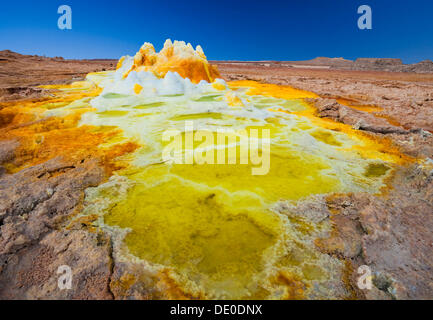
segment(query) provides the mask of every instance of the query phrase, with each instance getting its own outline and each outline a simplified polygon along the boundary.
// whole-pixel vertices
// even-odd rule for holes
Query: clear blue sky
[[[0,50],[8,49],[22,53],[71,58],[118,58],[125,54],[134,54],[144,41],[152,42],[158,50],[166,38],[184,40],[194,45],[201,44],[209,59],[218,60],[303,60],[320,56],[353,58],[360,57],[381,57],[402,58],[404,62],[411,63],[426,59],[433,59],[433,0],[425,0],[272,0],[140,0],[106,1],[100,0],[87,1],[67,0],[16,1],[2,1],[0,8]],[[358,30],[357,25],[357,7],[363,4],[371,5],[373,12],[373,30]],[[73,30],[62,30],[57,29],[57,9],[62,3],[72,7]]]

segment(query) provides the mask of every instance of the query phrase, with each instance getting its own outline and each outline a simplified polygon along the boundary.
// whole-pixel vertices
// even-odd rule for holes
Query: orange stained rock
[[[291,273],[287,271],[280,271],[276,277],[271,281],[275,284],[284,284],[287,291],[284,298],[287,300],[305,300],[305,292],[308,287],[306,283],[298,276]]]
[[[157,275],[158,280],[156,286],[163,292],[166,297],[165,299],[174,300],[204,300],[206,297],[200,292],[194,295],[186,292],[184,290],[177,282],[173,277],[172,272],[168,269],[164,269],[159,271]]]
[[[117,157],[133,151],[139,147],[134,141],[103,148],[101,145],[117,137],[122,133],[119,129],[107,127],[84,126],[78,127],[78,123],[83,113],[93,110],[90,106],[85,104],[82,108],[78,108],[61,117],[44,117],[44,112],[55,106],[67,104],[76,99],[96,95],[99,90],[93,90],[82,92],[55,92],[53,99],[44,99],[25,101],[3,104],[0,110],[0,140],[16,140],[20,145],[15,149],[15,158],[4,166],[11,173],[19,171],[24,168],[39,164],[57,157],[78,161],[88,156],[100,158],[108,174],[123,167],[121,164],[115,161]],[[54,86],[58,89],[71,89],[73,85],[66,86]]]
[[[134,58],[134,62],[131,68],[124,75],[125,79],[131,71],[146,71],[154,73],[158,77],[163,78],[169,71],[178,73],[182,78],[188,78],[194,83],[198,83],[202,80],[212,82],[221,76],[216,67],[211,65],[204,54],[202,48],[198,45],[195,51],[190,43],[186,44],[182,41],[175,41],[167,40],[164,45],[163,49],[158,53],[156,53],[153,45],[149,43],[145,43],[137,53]],[[124,57],[119,60],[118,67],[121,67],[125,58]]]
[[[363,158],[370,159],[377,159],[401,165],[416,161],[417,160],[402,153],[400,149],[394,144],[390,138],[377,136],[363,131],[357,130],[346,124],[338,122],[328,118],[322,118],[318,117],[316,108],[306,103],[307,109],[308,110],[292,113],[306,117],[314,124],[323,128],[345,133],[346,134],[353,139],[359,141],[359,144],[355,145],[351,148],[349,150],[357,151]]]
[[[382,118],[388,121],[388,123],[394,126],[400,127],[405,129],[409,129],[405,127],[401,124],[401,123],[391,116],[381,113],[376,113],[373,115],[379,118]]]
[[[382,112],[383,108],[377,106],[369,105],[363,105],[357,104],[353,101],[348,99],[343,98],[339,98],[335,100],[341,104],[348,107],[361,111],[372,113],[375,117],[382,118],[388,121],[389,124],[399,127],[404,128],[400,123],[391,116],[387,115]]]
[[[17,101],[0,103],[0,128],[22,125],[27,122],[36,121],[42,119],[44,112],[65,106],[77,100],[87,98],[98,96],[103,90],[92,85],[84,90],[74,90],[79,88],[76,83],[70,85],[57,85],[41,86],[41,88],[50,90],[50,96],[40,98],[21,101]],[[88,107],[84,107],[75,111],[76,114],[81,114],[92,110],[89,104]],[[74,89],[70,91],[61,91],[64,90],[68,90],[70,89]]]
[[[383,108],[377,106],[371,105],[367,105],[357,104],[355,101],[344,98],[339,98],[335,100],[340,104],[349,107],[353,109],[370,113],[375,112],[379,112],[383,110]]]
[[[89,156],[101,158],[108,174],[123,167],[115,163],[114,158],[133,151],[139,146],[132,142],[116,145],[110,148],[99,148],[98,146],[102,144],[111,138],[117,136],[120,132],[111,128],[104,130],[91,126],[86,126],[76,127],[76,119],[60,118],[53,117],[33,124],[12,130],[0,138],[14,139],[19,141],[19,146],[15,151],[15,160],[5,167],[11,172],[16,172],[24,168],[39,164],[60,156],[60,157],[76,161]]]

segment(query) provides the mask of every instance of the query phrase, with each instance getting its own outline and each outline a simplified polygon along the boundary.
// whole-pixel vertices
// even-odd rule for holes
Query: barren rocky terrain
[[[345,262],[347,271],[344,281],[348,294],[341,298],[374,299],[433,299],[433,293],[433,74],[424,73],[347,70],[338,70],[319,63],[319,68],[302,64],[294,67],[272,62],[215,62],[225,80],[245,79],[290,86],[314,92],[321,97],[309,101],[316,107],[318,116],[347,124],[370,135],[387,139],[406,156],[419,160],[400,168],[388,182],[389,187],[379,196],[364,194],[335,195],[310,203],[300,203],[294,210],[300,214],[307,211],[320,213],[332,222],[334,231],[328,239],[316,239],[318,249]],[[160,287],[147,287],[145,281],[129,278],[132,267],[112,260],[113,243],[110,235],[94,229],[88,221],[72,219],[82,206],[84,189],[105,182],[114,168],[107,166],[110,156],[99,153],[80,141],[72,152],[66,147],[64,154],[46,149],[44,157],[26,151],[25,146],[37,143],[18,133],[37,124],[40,131],[54,134],[59,130],[73,130],[74,124],[64,128],[51,119],[28,119],[19,111],[20,101],[44,99],[51,91],[38,88],[40,84],[67,83],[80,79],[89,72],[113,69],[116,61],[102,60],[75,61],[20,55],[4,50],[0,55],[0,299],[114,299],[137,298],[184,298],[180,292],[171,292],[167,295],[169,285],[162,278]],[[57,267],[64,264],[74,268],[74,290],[60,292],[57,288]],[[372,290],[359,290],[356,284],[358,266],[367,264],[374,271],[374,286]],[[8,165],[13,162],[17,167],[35,157],[39,157],[44,160],[15,172],[8,171]],[[17,106],[14,112],[10,111],[10,105]],[[341,62],[350,68],[350,63]]]
[[[66,60],[60,57],[56,58],[50,58],[38,56],[23,55],[10,51],[0,51],[0,100],[5,101],[23,98],[32,98],[41,96],[42,90],[36,87],[42,85],[64,83],[81,80],[90,72],[109,70],[115,68],[117,61],[111,60]]]
[[[401,59],[383,58],[359,58],[354,61],[341,58],[335,58],[319,57],[311,60],[301,61],[272,61],[250,62],[243,62],[229,61],[227,62],[233,65],[241,65],[250,64],[253,66],[264,66],[268,67],[272,66],[276,67],[293,68],[325,69],[336,70],[369,71],[379,71],[405,73],[415,73],[422,74],[433,73],[433,61],[429,60],[425,60],[417,63],[409,64],[404,64]]]

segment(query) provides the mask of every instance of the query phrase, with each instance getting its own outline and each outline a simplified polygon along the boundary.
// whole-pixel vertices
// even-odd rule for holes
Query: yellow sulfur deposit
[[[135,55],[133,65],[124,75],[125,79],[131,71],[147,71],[151,72],[160,78],[164,77],[168,71],[177,72],[183,78],[188,78],[194,83],[198,83],[202,80],[211,82],[220,77],[219,73],[216,67],[209,64],[200,45],[194,50],[190,43],[186,44],[182,41],[175,41],[167,40],[164,45],[163,49],[158,53],[156,53],[153,45],[149,43],[145,43]],[[122,57],[119,61],[117,69],[122,67],[125,57]]]
[[[224,97],[225,99],[225,100],[229,106],[244,106],[243,102],[242,101],[236,94],[231,91],[227,91]]]
[[[248,80],[241,80],[239,81],[234,81],[230,82],[230,87],[234,89],[247,88],[247,94],[252,95],[257,95],[268,96],[276,98],[287,99],[294,99],[315,98],[319,97],[314,93],[294,88],[289,86],[285,86],[272,84],[265,84],[254,81]]]
[[[141,85],[137,84],[135,84],[134,87],[134,91],[137,95],[138,94],[142,91],[143,87]]]

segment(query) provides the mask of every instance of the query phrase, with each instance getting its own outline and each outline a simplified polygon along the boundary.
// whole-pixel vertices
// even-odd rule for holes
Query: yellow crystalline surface
[[[125,198],[118,202],[114,208],[105,214],[104,219],[106,224],[132,229],[125,239],[125,243],[133,255],[150,262],[174,268],[181,274],[195,280],[210,297],[220,297],[235,299],[258,294],[265,283],[259,274],[264,274],[271,269],[266,264],[277,256],[270,251],[284,235],[284,220],[268,209],[266,204],[281,199],[298,199],[313,193],[324,193],[334,190],[338,183],[336,179],[320,175],[320,170],[327,166],[317,159],[301,159],[296,156],[272,154],[270,174],[263,176],[252,176],[249,165],[194,165],[152,166],[141,172],[128,176],[135,183]],[[287,249],[279,248],[282,254]]]
[[[186,44],[182,41],[173,41],[167,40],[164,45],[163,49],[157,54],[153,45],[149,43],[145,43],[136,54],[134,58],[134,62],[131,68],[124,75],[125,79],[130,71],[148,71],[153,73],[158,77],[163,78],[168,71],[177,72],[182,78],[188,78],[194,83],[198,83],[202,80],[211,82],[220,77],[219,73],[216,67],[209,64],[206,57],[203,52],[202,48],[199,46],[194,50],[190,43]],[[125,58],[123,56],[118,63],[118,68],[121,67]]]
[[[225,95],[224,97],[226,101],[229,106],[244,106],[244,105],[241,99],[234,94],[233,93],[232,91],[228,91]]]
[[[205,189],[198,189],[174,179],[149,187],[139,184],[130,191],[127,197],[105,216],[105,223],[133,229],[126,237],[125,241],[131,253],[147,261],[173,267],[182,274],[197,280],[207,293],[227,292],[227,298],[238,298],[254,292],[256,284],[252,280],[254,275],[263,271],[265,265],[264,256],[265,250],[274,244],[282,230],[281,222],[273,213],[261,211],[260,207],[254,207],[254,200],[247,196],[238,197],[235,203],[229,203],[234,200],[220,191]]]
[[[282,199],[298,200],[311,194],[317,194],[335,191],[339,184],[337,179],[321,174],[322,170],[330,167],[318,157],[313,157],[288,149],[274,150],[270,156],[270,169],[268,175],[251,175],[251,165],[180,165],[176,165],[172,168],[171,173],[176,174],[186,179],[205,184],[212,187],[222,187],[231,192],[235,192],[239,190],[245,190],[252,192],[266,200],[275,201]]]

